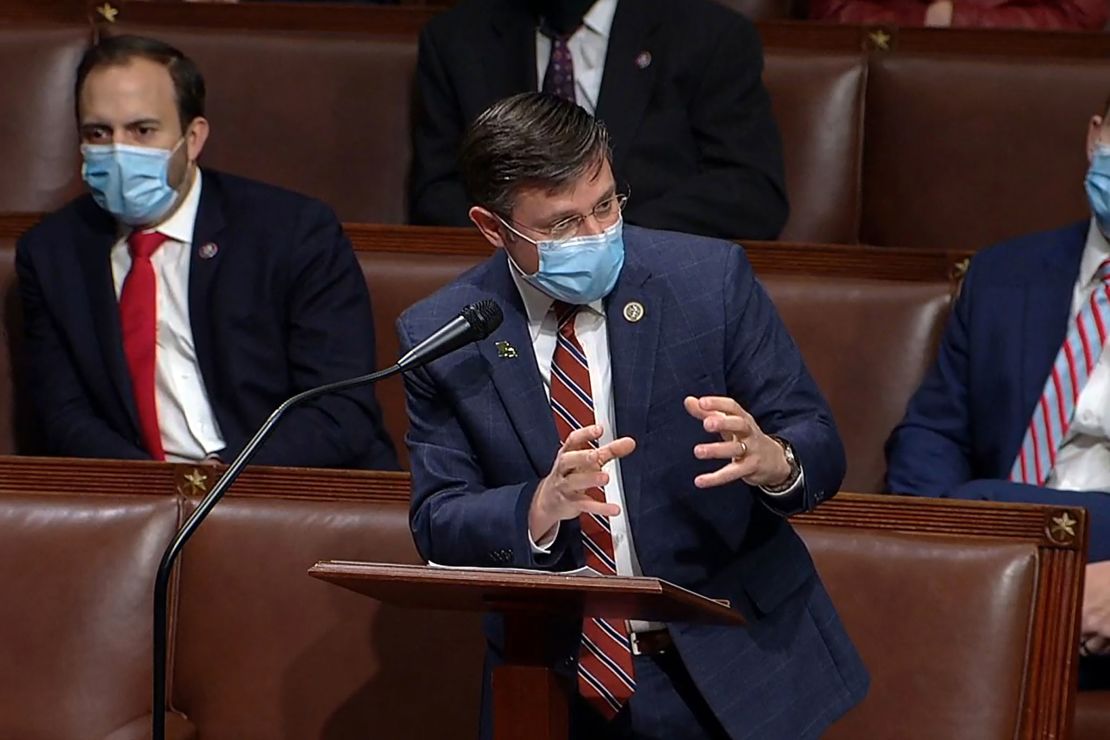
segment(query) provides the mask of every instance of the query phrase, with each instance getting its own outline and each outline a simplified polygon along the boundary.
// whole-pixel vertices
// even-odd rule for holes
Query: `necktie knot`
[[[155,231],[147,232],[134,231],[128,237],[128,244],[130,253],[133,260],[138,259],[148,260],[151,256],[167,239],[166,235],[160,233]]]
[[[1104,283],[1110,282],[1110,257],[1100,264],[1096,272],[1096,278],[1100,281]]]
[[[574,328],[574,320],[581,306],[570,304],[560,301],[554,301],[552,308],[556,316],[558,333],[566,335],[568,332],[573,334]]]

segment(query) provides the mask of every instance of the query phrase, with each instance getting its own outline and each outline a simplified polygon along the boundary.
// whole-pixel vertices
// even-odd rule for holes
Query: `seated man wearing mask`
[[[468,226],[468,201],[458,169],[457,154],[466,126],[494,102],[517,93],[542,90],[575,102],[605,123],[612,137],[614,176],[628,190],[627,221],[642,226],[724,238],[777,239],[788,213],[781,143],[768,94],[762,83],[763,57],[759,35],[748,19],[712,0],[463,0],[427,24],[421,36],[417,74],[418,109],[414,127],[410,217],[415,224]]]
[[[48,216],[19,241],[16,260],[26,333],[27,385],[48,453],[68,456],[181,461],[231,460],[279,402],[308,388],[375,369],[373,322],[368,293],[358,263],[333,213],[322,204],[291,192],[197,167],[210,128],[204,116],[205,83],[193,62],[173,47],[148,38],[107,37],[86,52],[77,70],[76,101],[84,179],[91,192]],[[371,389],[360,389],[326,397],[289,413],[255,458],[260,464],[394,469],[398,465]]]
[[[937,359],[887,444],[887,490],[904,494],[1087,507],[1090,517],[1090,546],[1083,609],[1084,653],[1110,653],[1110,352],[1105,351],[1110,325],[1110,102],[1089,121],[1086,143],[1089,166],[1085,181],[1092,218],[1055,231],[1030,235],[978,252],[971,263],[941,343]],[[1097,655],[1080,660],[1080,687],[1110,688],[1110,658]]]
[[[569,622],[552,631],[549,656],[573,692],[572,737],[586,740],[625,738],[796,740],[816,737],[864,696],[868,677],[788,516],[814,507],[837,492],[844,472],[844,452],[829,410],[771,302],[754,276],[742,249],[729,242],[622,225],[624,197],[613,176],[605,127],[580,108],[556,96],[528,92],[500,102],[476,119],[464,141],[460,167],[473,202],[470,217],[497,254],[404,313],[397,324],[402,346],[411,346],[475,300],[492,299],[503,309],[505,320],[487,341],[464,348],[406,377],[413,481],[411,525],[420,554],[443,564],[564,570],[586,565],[603,574],[654,575],[714,598],[726,599],[749,619],[746,627],[591,620]],[[501,649],[500,622],[489,620],[489,662],[496,664]],[[482,730],[489,736],[488,682]]]

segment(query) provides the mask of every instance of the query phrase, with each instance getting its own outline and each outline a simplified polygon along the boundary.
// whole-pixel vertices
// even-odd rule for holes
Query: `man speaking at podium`
[[[627,195],[613,178],[606,129],[579,107],[554,96],[529,92],[494,104],[467,131],[460,157],[474,223],[498,253],[401,316],[397,329],[405,348],[430,333],[467,303],[492,298],[504,309],[504,323],[486,342],[454,353],[407,377],[413,486],[411,526],[421,554],[444,564],[566,570],[587,565],[601,573],[659,577],[713,598],[726,599],[749,619],[745,627],[587,619],[551,636],[551,662],[573,688],[572,738],[815,738],[865,695],[868,678],[801,541],[785,518],[835,495],[845,470],[843,449],[829,410],[741,249],[728,242],[624,226],[620,214]],[[500,622],[489,621],[490,662],[500,659]],[[490,733],[488,670],[482,735]]]

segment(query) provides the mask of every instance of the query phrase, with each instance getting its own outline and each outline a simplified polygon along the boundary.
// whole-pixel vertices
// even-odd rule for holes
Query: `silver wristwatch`
[[[763,489],[769,493],[781,493],[787,491],[796,484],[801,473],[801,469],[799,464],[796,459],[792,445],[788,442],[780,437],[775,435],[769,435],[769,437],[781,446],[786,460],[790,468],[790,474],[787,479],[783,484],[776,486],[763,486]]]

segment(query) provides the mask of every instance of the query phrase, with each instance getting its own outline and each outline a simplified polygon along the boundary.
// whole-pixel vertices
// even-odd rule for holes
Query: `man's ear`
[[[1089,162],[1093,159],[1095,148],[1101,137],[1105,120],[1102,116],[1095,115],[1090,119],[1087,137],[1087,157]]]
[[[189,163],[194,163],[198,160],[201,153],[207,140],[209,132],[209,122],[203,117],[197,117],[192,120],[186,133],[184,145],[186,150]]]
[[[501,221],[489,210],[480,206],[473,206],[468,213],[469,217],[487,241],[496,248],[505,248],[505,241],[501,230],[502,226]]]

